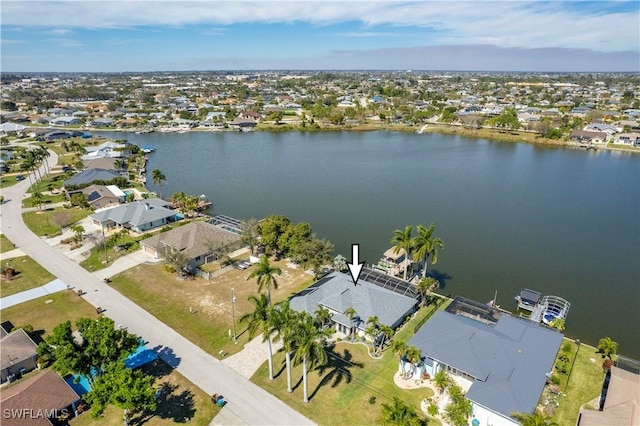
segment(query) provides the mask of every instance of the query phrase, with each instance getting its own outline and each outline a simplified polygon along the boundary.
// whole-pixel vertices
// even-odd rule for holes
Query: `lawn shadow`
[[[156,402],[157,406],[155,411],[150,411],[146,410],[140,414],[140,416],[133,420],[131,424],[141,425],[156,417],[163,419],[169,419],[174,423],[188,423],[195,416],[194,397],[193,393],[187,389],[180,391],[180,386],[165,381],[158,390]]]
[[[364,363],[353,361],[353,356],[349,350],[345,348],[343,356],[335,350],[335,343],[332,343],[325,348],[327,354],[328,362],[315,368],[320,376],[324,376],[310,395],[310,401],[324,385],[331,383],[331,387],[337,387],[341,382],[350,383],[353,377],[351,368],[364,368]]]
[[[171,348],[164,346],[158,345],[151,350],[156,352],[159,358],[161,359],[172,368],[176,368],[181,363],[181,358],[176,356],[176,355]]]
[[[432,269],[428,271],[427,276],[433,278],[439,282],[439,289],[444,289],[447,285],[447,281],[454,279],[451,275],[446,272],[443,272],[439,270],[435,269]]]
[[[274,372],[274,376],[273,374],[274,379],[279,377],[286,369],[286,360],[283,359],[280,369],[276,372]]]
[[[173,372],[174,368],[173,368],[161,359],[158,359],[141,367],[142,371],[151,376],[157,378],[161,378],[167,376]]]

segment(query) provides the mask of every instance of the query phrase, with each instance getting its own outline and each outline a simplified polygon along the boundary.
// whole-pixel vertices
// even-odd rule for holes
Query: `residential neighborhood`
[[[445,290],[449,277],[432,269],[445,242],[433,234],[436,225],[379,231],[393,235],[387,248],[354,275],[349,260],[335,253],[333,244],[317,235],[312,226],[275,213],[256,220],[209,213],[212,203],[204,194],[162,193],[167,178],[161,169],[146,170],[155,146],[140,146],[99,133],[104,130],[144,133],[359,130],[456,133],[473,138],[485,130],[498,140],[563,145],[573,150],[640,151],[640,88],[636,74],[509,74],[436,72],[269,72],[220,72],[2,75],[2,326],[2,406],[14,410],[43,410],[37,424],[83,424],[123,418],[129,424],[195,421],[199,424],[351,424],[527,425],[533,419],[560,424],[634,424],[640,399],[624,390],[640,384],[638,362],[617,354],[617,343],[606,337],[593,347],[564,332],[569,302],[563,312],[554,312],[547,295],[524,310],[468,299]],[[103,334],[122,351],[114,360],[97,356],[86,342]],[[105,388],[125,377],[139,393],[116,398],[100,397]],[[384,420],[398,411],[408,416],[395,423]],[[4,417],[7,424],[25,424],[18,419]],[[177,397],[183,390],[190,396],[183,401]],[[181,385],[168,386],[165,376]],[[523,294],[540,294],[527,288]]]

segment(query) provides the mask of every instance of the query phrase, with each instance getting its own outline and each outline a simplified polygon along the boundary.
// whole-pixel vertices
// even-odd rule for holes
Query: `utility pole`
[[[231,295],[232,311],[233,331],[233,336],[234,344],[237,344],[236,335],[235,311],[235,304],[237,299],[236,298],[234,294],[234,288],[231,288]]]

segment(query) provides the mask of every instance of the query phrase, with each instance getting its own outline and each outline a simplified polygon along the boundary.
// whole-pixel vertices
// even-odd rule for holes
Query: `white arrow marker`
[[[352,263],[348,263],[348,267],[352,278],[355,286],[356,285],[360,275],[364,262],[359,262],[359,244],[352,244]]]

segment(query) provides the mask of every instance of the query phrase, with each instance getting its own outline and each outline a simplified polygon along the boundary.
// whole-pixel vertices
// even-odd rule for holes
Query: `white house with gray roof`
[[[421,349],[424,360],[421,373],[425,372],[433,375],[442,369],[457,377],[458,382],[467,382],[470,386],[466,395],[473,405],[473,416],[481,425],[510,426],[519,424],[510,414],[517,412],[531,413],[535,410],[547,380],[547,374],[552,371],[555,359],[563,337],[558,331],[528,320],[504,314],[493,324],[443,311],[438,311],[414,336],[408,343]]]
[[[305,311],[313,316],[318,307],[322,306],[328,309],[332,315],[332,320],[338,333],[347,336],[357,330],[359,335],[365,335],[366,322],[369,317],[377,316],[380,323],[395,328],[402,324],[403,320],[415,311],[420,297],[415,293],[412,285],[406,282],[379,272],[364,268],[356,286],[348,273],[332,272],[302,291],[291,297],[290,302],[291,308],[297,311]],[[345,313],[350,307],[356,311],[357,315],[352,322]]]
[[[151,198],[145,200],[137,201],[121,205],[95,213],[91,217],[94,224],[101,227],[130,229],[136,232],[142,232],[159,227],[163,226],[169,223],[174,222],[180,218],[177,212],[169,208],[170,203],[156,198]]]

